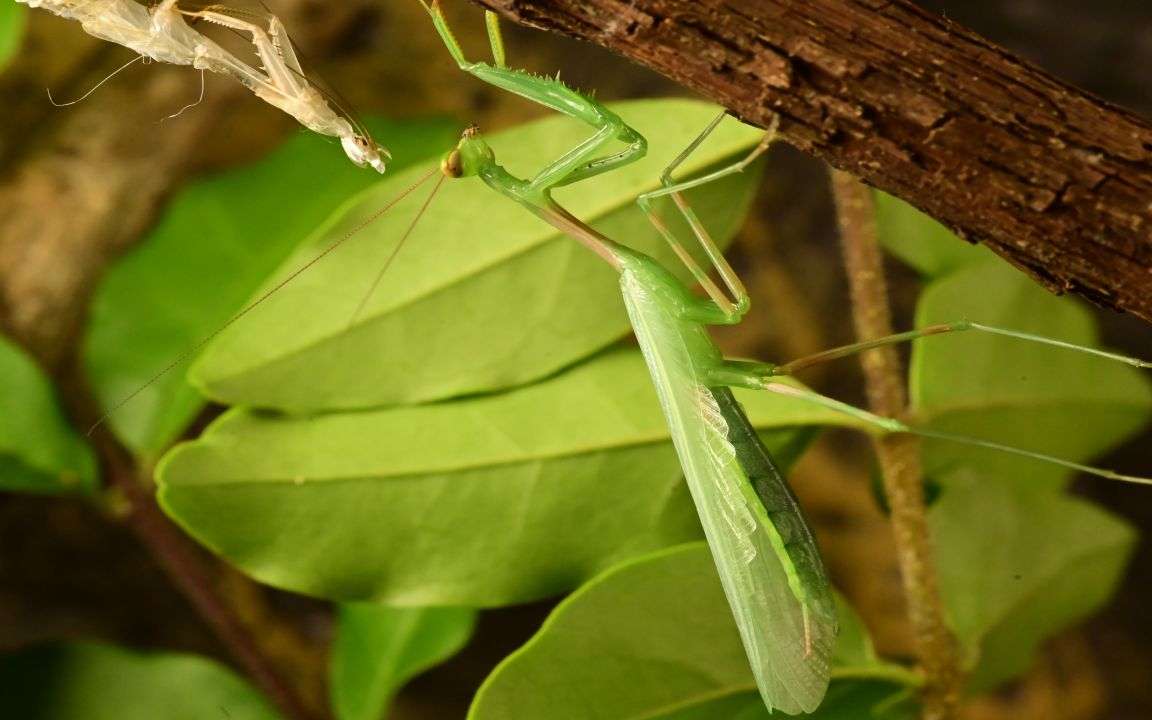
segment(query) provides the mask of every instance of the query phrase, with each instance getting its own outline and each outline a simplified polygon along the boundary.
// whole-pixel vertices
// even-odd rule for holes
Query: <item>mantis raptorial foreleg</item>
[[[158,10],[168,5],[172,11],[192,18],[224,26],[249,36],[267,74],[267,85],[276,88],[287,95],[304,95],[309,86],[281,21],[275,16],[268,13],[257,15],[218,5],[210,5],[198,10],[192,10],[181,7],[178,0],[164,0]],[[266,30],[248,17],[259,18],[267,24]]]
[[[647,140],[610,110],[597,102],[588,102],[584,96],[560,82],[545,78],[538,78],[506,67],[503,41],[495,15],[488,13],[486,23],[495,65],[467,60],[441,11],[438,0],[433,0],[432,4],[424,3],[438,32],[459,68],[494,86],[521,96],[596,128],[595,134],[545,167],[524,187],[524,191],[539,199],[556,187],[572,184],[639,160],[647,153]],[[626,143],[625,148],[613,154],[599,156],[600,150],[615,141]],[[548,81],[548,92],[538,92],[540,81]]]
[[[286,112],[313,131],[339,139],[348,157],[357,165],[383,172],[390,153],[343,109],[333,106],[325,96],[314,88],[303,71],[280,20],[269,13],[252,14],[217,4],[197,5],[179,0],[164,0],[150,9],[131,0],[16,0],[80,22],[85,31],[98,38],[126,46],[143,56],[165,63],[185,65],[226,75],[238,80],[266,102]],[[263,65],[262,69],[252,67],[188,25],[184,16],[218,24],[248,35]],[[253,20],[261,20],[266,28]]]
[[[347,155],[359,166],[370,165],[381,172],[385,169],[382,156],[391,158],[388,151],[374,142],[365,130],[355,126],[349,118],[334,112],[326,99],[307,79],[282,22],[272,13],[253,13],[215,4],[198,9],[186,9],[176,0],[164,0],[157,12],[163,9],[229,28],[249,36],[266,74],[247,84],[260,98],[292,115],[307,127],[322,134],[338,137]],[[198,62],[211,63],[212,57],[200,57]],[[266,23],[267,29],[256,23],[256,18]]]

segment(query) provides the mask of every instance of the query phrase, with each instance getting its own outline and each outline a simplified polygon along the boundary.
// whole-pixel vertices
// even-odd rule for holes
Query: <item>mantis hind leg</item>
[[[704,141],[726,115],[721,112],[704,130],[661,174],[662,188],[639,196],[637,203],[693,276],[702,286],[710,297],[725,313],[730,323],[738,322],[748,308],[749,303],[747,291],[717,245],[683,195],[684,191],[742,171],[765,151],[775,136],[775,121],[762,140],[751,152],[733,164],[702,176],[677,183],[671,175]],[[721,278],[731,297],[726,295],[691,256],[652,206],[652,201],[662,196],[670,196]]]
[[[1152,478],[1130,475],[1066,460],[1050,455],[1031,451],[973,437],[936,430],[932,428],[908,424],[897,419],[881,416],[805,388],[787,384],[772,377],[773,366],[760,363],[727,361],[710,372],[709,384],[764,390],[780,395],[801,400],[839,412],[878,429],[884,433],[905,433],[927,438],[962,444],[1033,459],[1107,479],[1137,484],[1152,485]]]
[[[1038,335],[965,320],[959,320],[924,327],[862,342],[837,347],[797,359],[784,364],[774,366],[771,375],[776,376],[791,375],[802,370],[822,363],[855,355],[868,350],[946,333],[971,331],[1013,338],[1023,341],[1052,346],[1123,363],[1140,368],[1152,368],[1152,362],[1124,355]]]

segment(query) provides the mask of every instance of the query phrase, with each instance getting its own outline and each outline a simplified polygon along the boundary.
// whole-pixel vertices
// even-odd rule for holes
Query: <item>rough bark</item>
[[[765,127],[774,113],[781,116],[780,133],[790,143],[924,210],[972,242],[983,243],[1054,292],[1073,292],[1097,304],[1152,320],[1152,122],[1065,83],[945,18],[933,17],[902,0],[483,0],[483,4],[517,22],[560,32],[601,44],[715,99],[743,120]]]

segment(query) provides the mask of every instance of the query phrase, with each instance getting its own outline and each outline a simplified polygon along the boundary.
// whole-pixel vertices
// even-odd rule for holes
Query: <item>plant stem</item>
[[[921,478],[918,438],[902,433],[876,439],[875,444],[891,515],[892,525],[918,657],[926,680],[922,695],[925,719],[945,720],[954,716],[961,689],[960,659],[956,643],[945,622],[928,527]],[[855,329],[860,342],[893,334],[891,317],[870,189],[848,173],[832,170],[832,185],[837,209],[842,251],[848,275]],[[881,415],[902,419],[906,412],[907,398],[900,359],[892,345],[860,354],[871,411]]]
[[[279,675],[268,658],[263,655],[247,629],[213,589],[205,569],[184,535],[160,510],[152,494],[146,491],[137,466],[126,450],[103,428],[98,428],[94,442],[109,486],[122,493],[129,506],[127,518],[130,526],[152,556],[204,622],[253,682],[272,702],[288,720],[309,720],[313,718],[292,688]]]

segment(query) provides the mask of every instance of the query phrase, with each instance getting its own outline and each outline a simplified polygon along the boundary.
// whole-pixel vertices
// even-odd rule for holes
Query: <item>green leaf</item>
[[[985,246],[965,242],[934,219],[901,200],[874,188],[873,195],[881,243],[886,250],[929,278],[938,278],[955,271],[968,264],[983,262],[994,256]]]
[[[935,428],[1077,461],[1090,459],[1135,433],[1147,422],[1152,405],[1152,392],[1147,374],[1120,363],[1035,343],[971,331],[932,337],[917,342],[913,352],[911,392],[917,418]],[[1096,347],[1097,330],[1085,309],[1066,298],[1053,297],[1004,263],[990,262],[966,266],[929,286],[920,302],[917,326],[966,319]],[[1023,488],[1042,489],[1058,487],[1069,473],[1061,467],[954,443],[931,442],[928,447],[926,465],[929,472],[940,473],[962,464]]]
[[[919,715],[906,697],[909,693],[885,682],[864,680],[833,680],[823,703],[813,713],[802,716],[810,720],[911,720]],[[666,720],[766,720],[783,716],[768,714],[757,692],[752,691],[744,691],[734,694],[692,703],[684,707],[665,710],[656,715],[642,717]],[[597,717],[614,718],[609,713]]]
[[[260,163],[190,185],[175,199],[146,241],[122,260],[107,275],[95,299],[84,352],[85,367],[104,408],[113,407],[227,321],[316,226],[342,201],[378,180],[376,174],[354,166],[327,139],[312,133],[299,133]],[[108,423],[135,452],[148,455],[164,449],[184,428],[203,404],[200,395],[186,384],[184,367],[176,367],[111,415]],[[432,155],[451,142],[455,134],[446,121],[426,121],[380,125],[377,132],[397,154],[398,162],[390,166],[390,173],[418,159],[428,166]],[[266,322],[262,307],[236,326],[242,332]]]
[[[1135,543],[1136,533],[1127,523],[1081,500],[986,483],[971,475],[950,483],[942,499],[930,511],[930,526],[939,561],[940,584],[951,624],[967,653],[971,690],[984,691],[1026,670],[1039,642],[1099,608],[1115,589]]]
[[[910,387],[917,420],[936,429],[1076,461],[1087,461],[1133,434],[1147,421],[1152,405],[1152,392],[1147,375],[1121,364],[1021,340],[970,332],[930,337],[914,344]],[[885,246],[923,272],[938,279],[930,283],[920,300],[917,323],[919,327],[965,319],[1090,346],[1098,345],[1096,329],[1088,313],[1071,299],[1054,297],[985,252],[960,243],[943,227],[898,199],[876,192],[878,219]],[[1024,487],[1047,489],[1060,486],[1070,472],[1057,466],[956,443],[926,441],[926,472],[946,478],[949,470],[965,465]]]
[[[11,341],[0,335],[0,489],[29,492],[54,493],[91,491],[95,486],[97,472],[95,459],[90,448],[70,425],[58,403],[53,386],[36,363]]]
[[[233,411],[214,424],[199,441],[178,447],[159,467],[160,498],[169,514],[197,539],[265,583],[331,599],[374,600],[393,605],[448,605],[489,606],[523,602],[566,591],[617,561],[699,536],[699,528],[644,361],[637,350],[606,354],[547,381],[511,392],[441,404],[296,419]],[[848,422],[842,415],[768,392],[738,394],[758,428]]]
[[[383,717],[394,695],[406,681],[456,653],[468,640],[474,629],[477,611],[467,608],[399,608],[366,604],[344,604],[338,608],[338,629],[332,652],[330,688],[332,704],[337,720],[378,720]]]
[[[354,240],[269,300],[261,310],[261,321],[222,335],[194,368],[195,379],[208,395],[222,402],[276,408],[296,412],[406,404],[506,388],[542,378],[610,344],[629,330],[616,276],[599,258],[510,200],[502,198],[477,178],[446,182],[360,315],[356,313],[393,246],[412,220],[424,191],[362,230]],[[655,131],[667,153],[557,191],[557,200],[601,231],[679,267],[679,263],[633,202],[638,192],[655,187],[661,168],[717,114],[715,106],[680,100],[629,102],[614,108],[642,132]],[[564,117],[553,117],[491,137],[496,157],[515,174],[533,174],[590,135],[588,127]],[[393,175],[339,212],[285,268],[294,268],[368,217],[424,172],[426,168]],[[719,239],[734,232],[753,187],[756,173],[745,173],[705,187],[692,200]],[[680,173],[690,173],[730,157],[759,140],[762,131],[725,122],[706,146],[692,155]]]
[[[195,656],[171,654],[139,654],[110,646],[93,643],[69,643],[0,656],[0,717],[24,720],[203,720],[209,718],[226,718],[230,720],[273,720],[279,717],[261,696],[232,673],[214,662]]]
[[[537,718],[585,720],[630,718],[692,720],[719,718],[761,719],[769,717],[755,686],[747,660],[706,543],[693,543],[661,551],[611,569],[580,588],[556,607],[539,632],[498,667],[479,690],[469,714],[469,720]],[[900,716],[869,713],[869,706],[899,691],[899,687],[884,681],[846,681],[834,682],[825,705],[810,718],[887,718]],[[863,634],[853,613],[844,617],[849,634]],[[884,689],[872,699],[865,699],[860,690],[865,684]]]
[[[0,71],[5,67],[20,49],[25,23],[25,8],[13,2],[0,3]]]
[[[908,688],[880,680],[865,679],[844,681],[834,679],[823,703],[815,712],[805,716],[809,720],[912,720],[921,716],[912,691]],[[914,674],[907,672],[909,678]]]
[[[832,679],[886,682],[910,688],[918,687],[921,683],[921,677],[913,671],[902,666],[880,659],[876,654],[866,627],[854,608],[837,594],[837,610],[840,626],[833,655]]]
[[[593,720],[597,718],[660,718],[699,703],[710,703],[738,693],[755,696],[765,717],[740,639],[705,543],[696,543],[671,549],[610,570],[573,593],[557,607],[536,636],[497,667],[476,696],[468,716],[470,720],[534,718]]]

